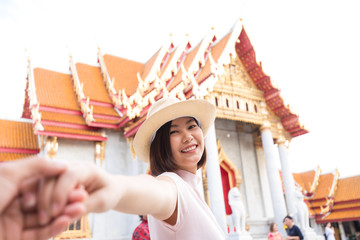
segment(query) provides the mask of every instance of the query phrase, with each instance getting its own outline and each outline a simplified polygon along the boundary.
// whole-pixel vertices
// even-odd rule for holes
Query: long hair
[[[170,134],[171,120],[160,127],[157,131],[154,139],[150,147],[150,171],[153,176],[157,176],[165,172],[173,172],[179,169],[176,163],[171,151],[170,138]],[[197,169],[201,168],[205,164],[206,160],[206,150],[204,145],[204,151],[200,160],[197,164]],[[194,118],[197,125],[200,126],[197,120]]]

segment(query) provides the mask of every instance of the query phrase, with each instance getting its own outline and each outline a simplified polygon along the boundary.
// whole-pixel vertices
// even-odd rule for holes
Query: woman
[[[329,222],[326,224],[325,231],[326,240],[335,240],[335,238],[334,233],[335,233],[333,225],[332,227],[330,222]]]
[[[218,225],[214,216],[202,198],[197,188],[198,178],[195,171],[206,163],[206,154],[204,136],[215,119],[215,107],[207,101],[201,100],[193,100],[181,101],[175,98],[164,98],[154,103],[149,110],[146,120],[139,129],[134,139],[133,146],[138,157],[145,162],[150,161],[151,172],[154,177],[147,175],[132,176],[112,175],[90,164],[73,164],[57,179],[49,180],[39,192],[38,210],[44,217],[40,221],[45,224],[52,218],[60,214],[67,201],[65,193],[69,193],[78,186],[83,186],[89,195],[88,199],[84,202],[85,212],[103,212],[111,209],[127,213],[142,215],[148,215],[148,220],[151,239],[224,239],[224,233]]]
[[[272,222],[270,225],[270,232],[268,234],[268,240],[281,240],[283,239],[281,234],[280,233],[279,231],[278,233],[278,227],[276,223]]]

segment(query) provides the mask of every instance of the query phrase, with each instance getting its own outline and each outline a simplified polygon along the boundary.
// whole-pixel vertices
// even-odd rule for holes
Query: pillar
[[[205,139],[205,144],[207,152],[207,162],[206,166],[208,187],[209,194],[210,200],[210,207],[220,227],[223,229],[224,233],[227,233],[226,216],[224,197],[223,192],[221,175],[218,154],[216,138],[215,126],[213,125],[209,130]]]
[[[274,152],[274,147],[272,134],[270,128],[270,122],[266,121],[261,128],[260,127],[262,144],[264,151],[265,157],[268,176],[269,183],[271,191],[271,197],[273,205],[274,215],[274,219],[275,223],[279,226],[279,230],[283,236],[287,236],[283,227],[283,219],[287,214],[280,177],[279,170],[277,167],[276,160]]]
[[[340,233],[341,240],[346,240],[347,239],[346,236],[344,228],[342,222],[338,222],[339,229]]]
[[[285,143],[286,139],[281,134],[277,141],[280,160],[281,164],[282,176],[284,187],[285,192],[286,204],[288,212],[288,214],[294,217],[294,215],[296,211],[295,200],[294,195],[295,197],[295,184],[291,170],[290,165],[290,163],[288,157],[287,149],[285,145]]]

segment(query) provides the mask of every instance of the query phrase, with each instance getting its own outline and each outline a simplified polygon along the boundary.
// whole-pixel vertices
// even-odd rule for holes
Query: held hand
[[[39,218],[35,209],[36,201],[35,195],[22,190],[22,184],[30,179],[36,184],[42,177],[50,177],[54,178],[66,170],[66,165],[53,161],[49,161],[44,158],[38,157],[34,157],[26,159],[3,163],[0,164],[0,188],[3,193],[0,199],[0,240],[9,240],[32,239],[37,240],[46,239],[59,233],[67,226],[71,218],[82,214],[80,203],[72,202],[67,207],[63,213],[56,218],[51,220],[49,224],[41,226],[37,220]],[[78,191],[74,191],[70,197],[75,201],[85,197],[85,192]],[[23,198],[20,194],[24,193]]]
[[[66,210],[67,204],[68,204],[69,194],[80,186],[87,192],[88,197],[83,204],[84,210],[83,214],[91,212],[102,212],[111,209],[115,203],[110,199],[111,191],[116,191],[115,189],[110,190],[108,185],[109,179],[109,175],[94,165],[86,162],[81,162],[79,163],[73,163],[67,167],[67,170],[65,171],[56,179],[47,180],[40,188],[37,195],[38,201],[37,209],[40,217],[39,221],[43,224],[47,224],[50,219],[57,217]]]

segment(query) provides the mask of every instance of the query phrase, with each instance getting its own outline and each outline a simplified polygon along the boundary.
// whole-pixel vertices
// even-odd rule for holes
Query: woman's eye
[[[189,129],[191,129],[195,127],[197,127],[197,125],[195,124],[190,126],[189,125]]]
[[[174,131],[170,131],[170,135],[176,133],[177,131],[175,129]]]

